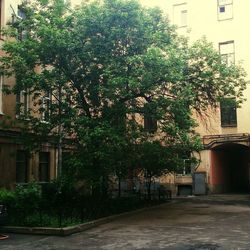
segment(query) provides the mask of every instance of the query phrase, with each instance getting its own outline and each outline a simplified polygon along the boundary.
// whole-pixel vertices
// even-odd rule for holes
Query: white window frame
[[[0,28],[4,27],[3,26],[3,0],[0,0]],[[0,38],[2,38],[1,35]]]
[[[221,21],[233,19],[233,0],[217,0],[217,17],[218,21]],[[224,12],[220,12],[221,8],[224,8],[225,10]]]
[[[186,27],[187,25],[187,18],[188,12],[186,8],[185,10],[181,10],[180,16],[181,14],[180,19],[180,27]]]
[[[26,18],[25,14],[22,9],[21,5],[17,5],[17,8],[14,10],[12,6],[11,7],[13,11],[12,18],[12,23],[16,23],[17,21],[21,21],[25,19]],[[20,29],[18,27],[18,32],[17,39],[21,41],[25,39],[27,33],[26,30]]]
[[[180,172],[176,174],[178,175],[176,176],[189,176],[191,175],[193,170],[192,167],[190,159],[183,159],[183,166]],[[187,163],[188,163],[188,161],[190,165],[189,167]],[[190,171],[186,171],[189,169],[190,169]]]
[[[222,58],[226,59],[224,60],[226,65],[229,66],[230,66],[235,64],[235,44],[233,40],[229,40],[231,41],[221,42],[219,44],[219,52]],[[230,47],[232,48],[231,50],[229,49]],[[225,47],[228,46],[228,48]],[[224,50],[223,48],[224,45]]]
[[[187,3],[185,2],[182,3],[173,5],[173,21],[175,25],[177,25],[178,28],[183,28],[188,26],[188,12]]]
[[[52,100],[51,98],[51,94],[49,93],[47,93],[47,95],[42,96],[41,101],[41,106],[43,110],[41,113],[41,122],[44,123],[49,123],[48,119],[47,119],[49,115],[49,106]]]
[[[24,90],[21,90],[17,98],[17,103],[21,105],[20,106],[17,115],[16,113],[16,118],[19,119],[21,115],[22,116],[26,117],[25,118],[25,120],[28,115],[30,107],[30,97],[27,89]]]

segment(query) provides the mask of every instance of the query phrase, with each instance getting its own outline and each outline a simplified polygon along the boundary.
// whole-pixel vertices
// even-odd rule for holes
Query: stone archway
[[[233,143],[225,143],[227,144],[222,144],[211,149],[211,164],[210,175],[211,181],[212,191],[216,193],[237,193],[248,192],[249,190],[250,177],[249,166],[249,147],[241,144]]]

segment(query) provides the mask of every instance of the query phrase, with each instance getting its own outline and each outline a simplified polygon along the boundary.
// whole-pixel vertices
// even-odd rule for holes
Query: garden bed
[[[0,227],[0,231],[4,232],[5,233],[12,233],[29,234],[44,235],[63,236],[67,236],[75,233],[84,231],[92,228],[112,221],[121,217],[137,213],[157,207],[158,207],[165,204],[164,202],[163,204],[153,205],[131,211],[102,218],[84,223],[78,224],[73,226],[61,227],[26,227],[8,226],[4,226]]]
[[[26,232],[34,231],[38,232],[46,228],[46,232],[51,232],[50,228],[53,228],[55,235],[65,234],[65,232],[79,230],[76,228],[85,228],[105,220],[113,216],[117,216],[124,213],[161,204],[165,199],[146,200],[144,196],[137,194],[131,194],[126,197],[121,197],[113,198],[106,196],[93,196],[80,194],[74,190],[58,190],[55,185],[50,184],[42,188],[32,183],[24,187],[19,187],[14,191],[0,190],[0,203],[4,204],[7,208],[8,214],[8,220],[5,226],[6,231],[14,229],[15,232],[22,231]]]

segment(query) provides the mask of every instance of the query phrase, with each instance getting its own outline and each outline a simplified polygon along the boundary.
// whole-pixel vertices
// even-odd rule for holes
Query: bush
[[[0,204],[4,205],[9,209],[14,206],[15,200],[15,193],[13,191],[9,191],[5,189],[0,189]]]
[[[41,200],[41,193],[39,185],[35,183],[28,183],[30,184],[21,185],[17,185],[16,190],[14,191],[0,190],[0,204],[6,205],[9,217],[9,222],[10,224],[19,225],[25,225],[27,216],[36,212],[39,208]]]
[[[143,207],[149,205],[148,201],[142,200],[138,196],[122,197],[115,199],[109,198],[105,196],[100,196],[86,195],[78,191],[72,186],[61,180],[58,180],[51,183],[40,184],[32,183],[22,185],[18,185],[15,191],[0,190],[0,203],[8,207],[9,225],[22,226],[46,226],[59,227],[72,225],[110,215],[124,212]]]
[[[41,189],[39,185],[33,182],[31,183],[26,184],[28,185],[18,185],[16,188],[15,192],[16,208],[17,209],[20,211],[21,211],[26,214],[28,213],[32,213],[33,211],[38,209],[41,201]]]

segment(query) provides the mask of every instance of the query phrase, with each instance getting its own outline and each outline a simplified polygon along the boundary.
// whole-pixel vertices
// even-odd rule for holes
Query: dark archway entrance
[[[211,181],[213,192],[222,193],[240,193],[249,191],[249,148],[246,146],[238,144],[223,144],[212,149],[211,152],[212,153],[211,158]]]

